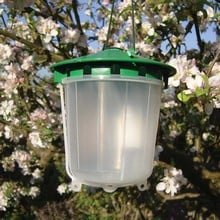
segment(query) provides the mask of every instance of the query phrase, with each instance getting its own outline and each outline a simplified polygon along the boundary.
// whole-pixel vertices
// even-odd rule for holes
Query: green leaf
[[[178,93],[177,97],[181,102],[185,103],[189,101],[189,99],[193,97],[193,94],[187,94],[183,91],[179,93]]]
[[[196,88],[195,93],[196,97],[199,97],[206,94],[207,92],[207,90],[202,88]]]
[[[209,83],[209,79],[207,75],[202,75],[202,77],[205,83],[205,89],[209,89],[210,87]]]

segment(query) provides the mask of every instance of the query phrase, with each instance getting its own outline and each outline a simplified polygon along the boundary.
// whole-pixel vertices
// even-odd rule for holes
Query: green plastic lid
[[[117,74],[126,77],[134,77],[143,76],[148,78],[163,79],[166,85],[167,84],[168,78],[176,73],[176,69],[168,65],[154,60],[148,59],[138,56],[131,50],[126,52],[118,48],[110,48],[97,53],[72,59],[66,60],[56,63],[51,66],[51,69],[54,73],[54,82],[62,82],[62,79],[68,77],[79,77],[85,75],[106,75]]]

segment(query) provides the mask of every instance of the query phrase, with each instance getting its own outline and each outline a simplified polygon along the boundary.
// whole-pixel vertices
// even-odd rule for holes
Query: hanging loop
[[[132,43],[131,41],[133,51],[135,51],[135,40],[136,42],[135,37],[135,12],[134,14],[135,9],[134,0],[131,0],[131,4],[132,16]],[[104,43],[103,50],[107,48],[108,46],[111,33],[111,27],[113,20],[113,14],[115,2],[115,0],[112,0],[112,6],[110,16],[109,24],[107,34],[106,42]]]
[[[111,11],[109,24],[107,34],[106,42],[104,44],[103,50],[107,48],[108,46],[110,35],[111,31],[111,27],[113,14],[114,8],[115,0],[112,1],[112,6]]]
[[[134,52],[135,50],[135,40],[136,42],[135,37],[135,13],[134,12],[135,8],[134,4],[134,0],[131,0],[132,6],[132,44]]]

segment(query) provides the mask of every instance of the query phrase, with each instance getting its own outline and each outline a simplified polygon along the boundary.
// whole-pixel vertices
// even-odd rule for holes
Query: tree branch
[[[200,194],[198,193],[183,193],[175,196],[171,196],[166,194],[162,192],[156,192],[164,199],[165,203],[166,201],[177,200],[188,199],[192,199],[200,197]]]
[[[211,74],[211,70],[212,72],[213,67],[220,57],[220,49],[218,49],[216,54],[213,60],[210,64],[207,74],[207,76],[210,76]]]
[[[27,40],[20,37],[4,29],[0,29],[0,35],[2,35],[13,40],[17,41],[23,44],[29,48],[30,50],[34,51],[38,54],[40,55],[44,54],[48,56],[47,57],[48,61],[55,62],[57,62],[62,60],[65,58],[60,54],[56,54],[50,51],[46,50],[40,46]]]
[[[72,0],[72,4],[74,15],[75,15],[76,23],[77,28],[80,30],[81,34],[83,34],[83,30],[81,25],[80,18],[78,13],[77,6],[78,5],[77,0]]]
[[[1,29],[0,30],[0,35],[2,35],[11,39],[19,42],[22,43],[28,47],[33,49],[34,50],[42,50],[42,48],[35,44],[20,37],[4,29],[5,30]]]
[[[196,35],[197,37],[198,45],[200,50],[200,54],[202,55],[204,51],[204,42],[202,41],[200,32],[199,25],[198,21],[197,14],[193,13],[192,16],[194,22]]]

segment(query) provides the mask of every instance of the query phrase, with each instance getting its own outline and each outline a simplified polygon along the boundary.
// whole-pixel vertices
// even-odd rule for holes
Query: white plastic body
[[[140,190],[147,190],[147,179],[152,173],[156,137],[158,124],[161,94],[162,85],[162,81],[155,79],[147,79],[143,77],[135,78],[127,78],[118,76],[102,77],[85,76],[82,78],[65,78],[62,83],[61,88],[61,97],[65,140],[66,166],[67,173],[72,178],[73,191],[80,191],[82,184],[101,187],[108,192],[115,191],[118,187],[122,187],[132,185],[137,185]]]

